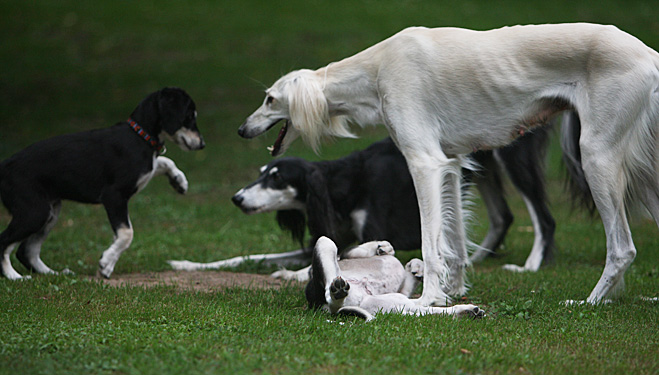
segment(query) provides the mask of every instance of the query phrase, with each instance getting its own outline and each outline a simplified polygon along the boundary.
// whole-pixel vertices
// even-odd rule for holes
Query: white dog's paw
[[[178,170],[172,173],[169,177],[168,175],[170,184],[178,193],[183,194],[187,193],[188,187],[188,183],[187,179],[185,175],[182,171]]]
[[[57,273],[57,274],[66,275],[75,275],[75,272],[74,272],[67,268],[66,268]]]
[[[503,269],[508,271],[522,273],[528,271],[525,268],[517,265],[511,264],[506,264],[502,266]]]
[[[349,283],[339,276],[333,280],[330,286],[330,295],[333,300],[340,300],[345,298],[348,294],[350,287]]]
[[[477,306],[469,304],[464,305],[457,305],[453,306],[455,312],[455,316],[461,318],[465,317],[466,318],[479,319],[485,317],[485,311],[481,309]]]
[[[168,260],[166,261],[174,270],[191,271],[192,271],[197,269],[196,264],[197,263],[185,260]]]
[[[309,280],[309,273],[307,269],[300,270],[296,271],[288,270],[283,268],[275,272],[270,275],[271,277],[284,280],[288,280],[301,282],[305,282]]]
[[[417,258],[412,258],[405,266],[405,270],[412,274],[412,275],[418,279],[422,279],[424,274],[424,264],[422,260]]]
[[[378,241],[377,244],[376,255],[380,256],[387,255],[394,255],[395,251],[392,245],[387,241]]]

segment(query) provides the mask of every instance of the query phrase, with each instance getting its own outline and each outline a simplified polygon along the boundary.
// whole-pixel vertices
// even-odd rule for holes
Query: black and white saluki
[[[301,249],[277,254],[255,254],[207,263],[184,261],[168,261],[174,269],[183,270],[215,269],[236,266],[247,260],[286,267],[310,264],[313,246],[322,235],[335,240],[341,254],[356,243],[387,239],[398,250],[414,250],[422,247],[418,205],[413,183],[404,158],[391,139],[388,138],[338,160],[313,162],[298,158],[283,158],[274,160],[262,168],[258,179],[236,193],[232,201],[247,214],[277,211],[276,219],[281,227],[291,233],[293,238],[301,244]],[[505,169],[526,203],[535,228],[535,241],[525,266],[505,265],[506,269],[518,271],[537,271],[544,260],[552,256],[555,223],[546,203],[543,176],[543,157],[548,138],[545,127],[524,136],[510,146],[492,151],[480,151],[472,155],[483,167],[469,175],[480,191],[487,208],[490,228],[480,247],[472,256],[472,261],[479,261],[495,251],[503,242],[513,217],[505,199],[499,169]],[[299,271],[282,270],[275,272],[273,276],[306,282],[309,275],[306,268]],[[307,245],[304,241],[305,226],[312,237]]]
[[[0,235],[1,267],[3,275],[10,279],[22,279],[21,275],[12,267],[10,256],[15,246],[20,244],[16,255],[21,263],[30,270],[41,274],[56,273],[40,259],[41,246],[58,218],[62,199],[103,205],[115,235],[112,245],[104,251],[99,263],[99,274],[109,279],[122,252],[128,248],[133,238],[133,231],[128,214],[128,202],[131,197],[145,187],[152,177],[166,173],[172,186],[181,194],[187,192],[188,182],[184,174],[171,159],[161,156],[164,147],[163,138],[171,139],[184,150],[197,150],[204,147],[204,141],[197,128],[195,104],[186,92],[178,88],[166,88],[147,96],[132,113],[129,119],[108,128],[63,135],[35,143],[0,163],[0,198],[12,217],[8,226]]]
[[[264,102],[239,128],[239,135],[250,139],[265,132],[282,120],[286,121],[270,153],[277,157],[300,135],[316,151],[323,136],[353,137],[347,124],[369,125],[384,124],[407,161],[418,197],[421,218],[422,250],[425,272],[423,293],[417,304],[425,306],[445,304],[449,296],[466,294],[465,270],[468,265],[460,184],[462,168],[474,168],[464,155],[477,150],[495,149],[507,145],[530,129],[544,124],[556,114],[566,110],[575,110],[581,122],[579,149],[584,174],[604,225],[607,241],[606,266],[586,302],[597,304],[624,286],[623,276],[636,254],[626,213],[629,202],[642,202],[659,225],[659,54],[636,38],[612,26],[579,23],[572,24],[515,26],[486,31],[476,31],[457,28],[409,28],[355,55],[315,70],[296,70],[282,77],[267,90]]]
[[[387,241],[374,241],[366,243],[344,253],[341,260],[338,260],[338,248],[332,240],[323,236],[318,239],[313,250],[313,261],[310,279],[305,289],[305,294],[310,308],[327,309],[330,313],[362,317],[369,322],[379,313],[396,313],[410,315],[440,314],[461,317],[481,318],[485,312],[475,305],[467,304],[455,305],[451,307],[441,307],[419,306],[410,298],[418,282],[423,276],[423,261],[414,258],[404,267],[394,255],[394,248]]]

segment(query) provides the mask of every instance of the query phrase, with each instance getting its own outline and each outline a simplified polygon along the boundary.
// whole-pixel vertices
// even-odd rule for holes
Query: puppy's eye
[[[266,104],[269,105],[271,105],[274,101],[275,100],[274,97],[270,96],[267,96],[266,100]]]

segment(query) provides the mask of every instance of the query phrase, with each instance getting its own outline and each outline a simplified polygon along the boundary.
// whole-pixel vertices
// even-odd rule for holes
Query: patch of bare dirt
[[[225,289],[231,287],[241,287],[259,289],[275,289],[292,282],[273,278],[267,275],[244,273],[240,273],[217,271],[166,271],[162,272],[156,272],[125,274],[113,274],[110,279],[98,279],[104,283],[113,286],[135,286],[150,287],[162,285],[173,286],[183,290],[205,291],[210,292]]]

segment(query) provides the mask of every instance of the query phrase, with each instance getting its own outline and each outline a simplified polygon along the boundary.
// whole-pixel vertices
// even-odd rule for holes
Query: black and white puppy
[[[23,278],[11,265],[10,256],[15,246],[20,244],[16,255],[22,264],[35,273],[56,273],[40,259],[41,246],[58,219],[62,200],[103,205],[115,235],[113,243],[103,254],[99,263],[99,274],[109,279],[122,252],[128,248],[133,238],[133,231],[128,213],[128,202],[131,197],[145,187],[152,177],[166,173],[172,186],[180,193],[186,193],[188,186],[187,178],[169,158],[161,156],[164,145],[163,138],[171,139],[184,150],[198,150],[206,146],[197,127],[195,103],[184,90],[177,88],[165,88],[147,96],[135,109],[128,120],[107,128],[63,135],[35,143],[0,163],[0,197],[13,219],[0,235],[1,269],[4,276],[10,279]]]
[[[474,305],[469,304],[440,307],[418,306],[410,298],[423,272],[423,262],[419,259],[413,259],[404,267],[394,255],[394,248],[386,241],[374,241],[363,244],[342,254],[342,258],[338,261],[338,248],[332,240],[323,236],[318,239],[313,250],[311,275],[305,290],[305,295],[310,308],[324,309],[333,314],[359,316],[368,321],[373,319],[377,313],[396,313],[410,315],[443,314],[459,317],[484,317],[484,311]]]
[[[398,250],[412,250],[421,248],[420,218],[414,185],[404,158],[389,138],[337,160],[313,162],[291,157],[277,159],[262,167],[258,179],[236,193],[231,200],[247,214],[277,211],[276,218],[280,226],[291,233],[294,239],[300,242],[301,249],[282,253],[252,255],[205,263],[186,261],[168,261],[174,269],[183,270],[213,269],[237,266],[246,260],[282,266],[307,265],[311,262],[311,250],[320,236],[327,236],[335,241],[341,253],[354,244],[377,240],[388,240]],[[525,266],[505,265],[507,269],[518,271],[537,271],[541,263],[552,256],[555,223],[546,203],[543,166],[544,154],[548,138],[547,130],[542,128],[521,138],[511,146],[493,151],[483,151],[471,155],[483,166],[479,172],[471,175],[486,205],[490,225],[489,230],[479,249],[472,256],[472,261],[479,261],[495,251],[503,242],[513,217],[505,198],[500,168],[505,169],[516,188],[522,195],[532,218],[535,231],[535,242]],[[305,281],[308,277],[308,269],[297,271],[282,270],[272,276]],[[309,244],[303,243],[306,229],[310,232],[311,238]]]

